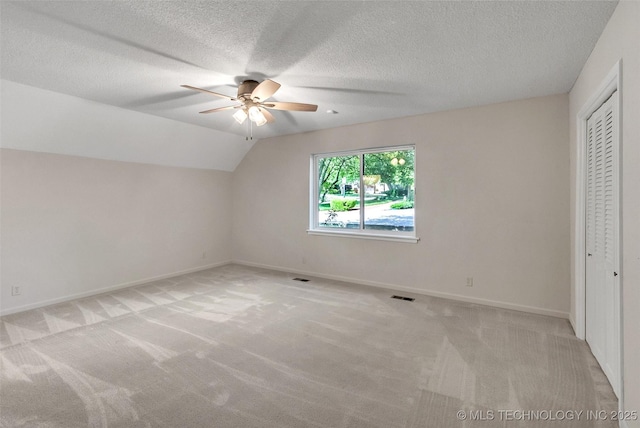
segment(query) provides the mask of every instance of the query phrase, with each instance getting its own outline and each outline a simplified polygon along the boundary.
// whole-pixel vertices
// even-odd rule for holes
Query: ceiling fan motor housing
[[[238,93],[237,95],[238,99],[251,100],[251,95],[255,88],[258,86],[259,82],[252,80],[245,80],[239,85],[238,89]]]

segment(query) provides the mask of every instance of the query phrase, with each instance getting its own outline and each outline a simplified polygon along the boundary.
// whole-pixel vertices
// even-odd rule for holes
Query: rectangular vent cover
[[[309,282],[309,279],[301,278],[293,278],[293,280],[298,281],[305,282]]]
[[[416,299],[412,298],[403,296],[395,295],[394,295],[390,297],[392,298],[402,300],[409,301],[413,301]]]

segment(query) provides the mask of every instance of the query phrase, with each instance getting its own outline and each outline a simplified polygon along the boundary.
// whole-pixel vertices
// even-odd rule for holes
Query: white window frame
[[[388,146],[337,152],[321,153],[312,154],[310,158],[310,203],[309,228],[306,232],[311,235],[316,235],[344,237],[381,240],[398,242],[417,243],[419,239],[416,234],[416,227],[415,210],[414,213],[414,224],[413,231],[392,231],[364,229],[364,209],[360,209],[360,229],[324,228],[319,227],[318,184],[318,159],[329,157],[356,156],[360,157],[360,189],[364,189],[363,177],[364,175],[364,164],[363,160],[365,154],[392,151],[413,150],[414,154],[414,186],[417,181],[416,176],[416,149],[414,145],[403,145],[401,146]],[[360,206],[364,208],[364,193],[360,191]],[[414,210],[416,196],[414,190]]]

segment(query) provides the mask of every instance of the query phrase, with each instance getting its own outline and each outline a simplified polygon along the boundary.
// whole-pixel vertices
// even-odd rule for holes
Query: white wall
[[[5,148],[82,156],[94,158],[186,167],[233,171],[253,143],[240,136],[107,105],[76,97],[20,84],[1,79],[0,84],[2,115],[1,147]]]
[[[319,275],[337,277],[363,283],[392,286],[433,294],[450,295],[473,301],[489,301],[495,304],[567,317],[569,310],[569,164],[568,95],[557,95],[533,99],[378,122],[261,140],[248,153],[234,173],[234,197],[233,259],[239,262]],[[421,242],[414,244],[307,235],[309,206],[309,158],[311,154],[360,148],[401,144],[416,144],[416,229]],[[466,277],[474,277],[474,287],[465,287]]]
[[[2,215],[0,222],[2,241],[0,309],[4,314],[27,308],[157,277],[230,261],[231,172],[158,166],[7,149],[1,149],[0,158]],[[11,297],[11,286],[22,287],[22,295]]]
[[[624,378],[624,409],[640,411],[640,209],[640,2],[621,0],[570,93],[571,169],[572,233],[574,229],[576,174],[577,143],[576,126],[576,115],[595,91],[618,60],[622,59],[622,148],[621,182],[622,190],[621,198],[622,208],[622,264],[621,281],[622,285],[624,350],[623,354]],[[640,427],[640,421],[627,421],[628,427]],[[575,316],[574,305],[572,292],[572,315]],[[572,248],[572,262],[577,256]]]
[[[252,144],[237,136],[2,80],[1,95],[1,209],[0,312],[6,313],[97,291],[219,263],[230,261],[231,172]],[[22,286],[22,296],[11,297],[11,286]]]

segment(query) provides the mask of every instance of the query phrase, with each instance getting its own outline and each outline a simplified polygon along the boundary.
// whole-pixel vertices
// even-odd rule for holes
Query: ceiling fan
[[[258,82],[254,80],[246,80],[241,83],[238,88],[237,97],[233,97],[188,85],[180,85],[185,88],[206,93],[232,101],[238,101],[242,104],[231,106],[221,107],[199,112],[205,114],[226,110],[239,109],[233,116],[236,121],[241,124],[248,118],[258,126],[276,121],[274,117],[267,109],[294,111],[317,111],[317,105],[289,102],[265,102],[280,88],[280,84],[268,79],[262,82]]]

